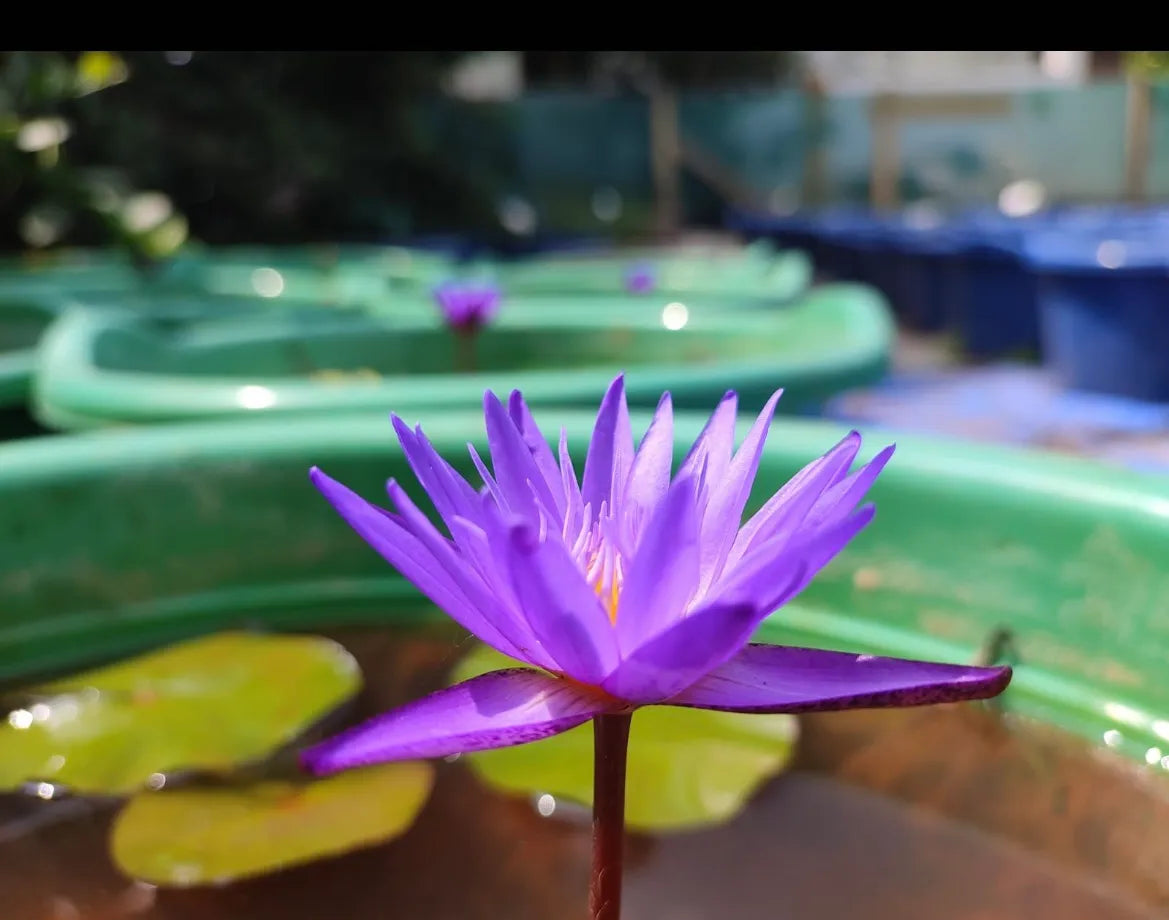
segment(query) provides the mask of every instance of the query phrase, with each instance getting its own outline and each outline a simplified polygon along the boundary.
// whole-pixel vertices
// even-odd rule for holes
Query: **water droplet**
[[[277,395],[271,388],[259,385],[250,384],[239,388],[236,394],[237,401],[242,408],[255,410],[269,408],[277,402]]]
[[[1145,756],[1146,762],[1150,766],[1158,764],[1161,760],[1163,756],[1161,749],[1154,747],[1150,747],[1146,752]]]
[[[39,723],[48,721],[52,713],[51,707],[45,703],[36,703],[30,709],[32,720]]]
[[[546,793],[539,796],[536,803],[536,807],[539,814],[544,817],[549,817],[553,815],[556,810],[557,805],[556,800],[552,795]]]
[[[35,785],[34,793],[37,797],[46,800],[52,800],[56,794],[56,788],[53,784],[46,782],[40,782]]]
[[[685,327],[688,322],[688,308],[683,304],[679,302],[670,302],[663,308],[661,316],[662,325],[669,330],[676,331]]]
[[[1103,733],[1103,741],[1106,746],[1111,747],[1116,747],[1122,742],[1123,738],[1122,734],[1118,731],[1114,729],[1110,729]]]
[[[164,787],[166,783],[166,776],[161,773],[155,772],[148,777],[145,784],[150,790],[158,790]]]
[[[274,268],[262,267],[254,270],[251,276],[252,285],[257,294],[266,298],[274,298],[280,296],[285,288],[285,282],[281,273]]]
[[[1117,268],[1124,264],[1126,256],[1126,248],[1123,242],[1116,240],[1106,240],[1097,246],[1096,257],[1098,264],[1105,268]]]
[[[197,865],[187,864],[176,864],[171,871],[171,881],[176,884],[181,885],[189,885],[199,879],[201,874],[200,869]]]
[[[32,713],[24,709],[18,709],[9,713],[8,720],[9,724],[14,728],[19,729],[26,729],[30,728],[34,720]]]

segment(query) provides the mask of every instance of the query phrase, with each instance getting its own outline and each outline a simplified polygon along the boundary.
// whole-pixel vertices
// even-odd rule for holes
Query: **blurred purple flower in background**
[[[433,292],[436,303],[447,324],[454,329],[461,331],[476,331],[491,322],[499,311],[502,293],[498,286],[485,282],[469,282],[447,281],[435,288]]]
[[[562,432],[557,452],[550,448],[518,391],[504,405],[490,392],[484,400],[491,469],[471,450],[485,487],[476,490],[439,455],[422,433],[395,417],[392,422],[407,459],[446,527],[438,530],[393,479],[387,485],[396,514],[372,505],[316,468],[312,481],[358,533],[431,600],[488,645],[530,666],[487,673],[382,715],[305,752],[304,765],[320,774],[390,760],[434,757],[529,742],[568,730],[591,719],[652,704],[762,713],[915,705],[992,697],[1010,680],[1010,668],[969,667],[749,642],[762,620],[791,599],[873,518],[874,508],[859,503],[894,451],[891,445],[851,473],[862,440],[855,431],[785,484],[745,523],[741,522],[779,394],[770,399],[737,451],[733,450],[737,398],[727,394],[673,475],[673,415],[669,394],[664,395],[640,444],[635,450],[622,379],[617,378],[603,397],[579,484]]]
[[[639,294],[653,292],[656,286],[656,273],[654,267],[646,262],[632,266],[627,272],[625,278],[625,284],[627,292]]]

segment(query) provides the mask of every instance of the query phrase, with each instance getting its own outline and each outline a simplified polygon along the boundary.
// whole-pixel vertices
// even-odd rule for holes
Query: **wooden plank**
[[[1125,152],[1125,194],[1127,199],[1134,202],[1143,202],[1147,197],[1147,183],[1151,150],[1150,133],[1152,115],[1151,90],[1147,80],[1137,75],[1128,79],[1126,97]]]

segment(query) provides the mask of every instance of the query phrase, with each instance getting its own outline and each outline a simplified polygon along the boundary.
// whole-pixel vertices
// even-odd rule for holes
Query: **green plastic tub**
[[[108,289],[92,288],[74,292],[52,285],[30,284],[4,286],[0,283],[0,409],[24,405],[29,395],[32,375],[37,362],[37,346],[42,335],[59,316],[72,310],[118,308],[146,318],[162,327],[205,318],[240,317],[276,309],[271,301],[256,297],[227,296],[183,291],[172,287],[120,287],[111,283]],[[321,312],[327,304],[283,298],[279,302],[280,314],[305,315]],[[351,313],[353,308],[336,304],[329,313]]]
[[[614,256],[566,257],[542,257],[501,264],[485,272],[497,279],[505,294],[612,294],[625,292],[627,272],[638,266],[649,267],[655,279],[654,294],[675,297],[716,296],[736,305],[765,307],[790,301],[803,294],[811,283],[812,271],[810,260],[803,252],[795,250],[768,253],[751,250],[722,256],[701,256],[669,253],[639,256],[631,252]]]
[[[165,269],[155,275],[143,276],[116,252],[79,250],[45,255],[35,260],[14,258],[0,262],[0,410],[23,405],[28,394],[38,338],[55,317],[76,303],[135,304],[150,306],[169,299],[186,287],[182,272]]]
[[[36,358],[35,346],[54,318],[54,312],[36,301],[22,302],[15,300],[7,302],[0,301],[0,410],[25,404],[28,394],[31,377]]]
[[[269,313],[248,318],[174,323],[120,311],[74,310],[55,323],[41,342],[33,391],[33,412],[48,427],[73,429],[120,423],[155,422],[247,414],[372,409],[475,408],[485,388],[522,388],[534,404],[588,405],[618,371],[626,370],[631,404],[652,407],[665,387],[673,390],[677,406],[710,406],[729,388],[738,389],[746,406],[757,406],[778,386],[786,387],[785,410],[795,413],[818,405],[833,393],[878,379],[886,370],[893,329],[882,299],[865,287],[833,286],[818,289],[798,304],[777,311],[738,313],[692,302],[680,315],[677,304],[643,301],[539,298],[527,306],[510,302],[500,321],[478,336],[474,372],[454,372],[461,358],[454,336],[435,321],[433,305],[425,306],[427,320],[351,315]]]
[[[413,482],[383,412],[294,418],[273,417],[98,432],[0,444],[0,679],[7,681],[67,669],[211,630],[235,627],[327,629],[346,624],[394,623],[429,614],[414,591],[352,533],[307,482],[307,468],[314,463],[373,499],[383,496],[387,476]],[[1008,711],[1036,717],[1153,763],[1169,748],[1169,682],[1166,678],[1169,517],[1169,482],[1057,456],[962,443],[897,436],[898,453],[873,491],[878,518],[799,598],[765,625],[766,639],[957,662],[973,660],[991,635],[1004,628],[1012,634],[1018,673],[1003,703]],[[800,466],[835,442],[843,430],[829,422],[780,419],[773,426],[751,504],[757,504]],[[481,413],[410,412],[445,455],[470,474],[464,443],[470,437],[482,448]],[[579,470],[593,412],[545,410],[536,414],[550,432],[565,424]],[[679,415],[678,456],[697,434],[706,415]],[[894,435],[869,433],[865,450],[870,455]],[[644,430],[648,415],[635,412],[635,430]]]
[[[432,287],[455,273],[452,260],[445,255],[399,247],[319,244],[295,247],[220,247],[189,251],[169,270],[193,286],[213,293],[268,298],[289,297],[344,304],[377,302],[396,294],[429,292]]]

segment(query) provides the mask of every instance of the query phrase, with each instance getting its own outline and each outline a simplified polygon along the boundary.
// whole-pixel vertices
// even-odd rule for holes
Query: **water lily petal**
[[[746,601],[708,604],[692,612],[624,657],[620,664],[600,685],[604,690],[615,697],[634,703],[654,703],[670,698],[732,657],[747,643],[763,613]]]
[[[614,495],[621,495],[633,457],[633,440],[625,394],[623,376],[618,376],[609,386],[599,408],[583,471],[582,494],[584,503],[593,507],[595,513],[604,504],[611,506]]]
[[[562,531],[567,539],[572,539],[580,532],[584,518],[584,503],[567,443],[567,432],[562,427],[558,444],[558,455],[563,493],[566,500]]]
[[[709,586],[720,573],[742,522],[742,515],[756,475],[769,428],[782,390],[770,397],[728,467],[725,474],[714,481],[702,521],[700,587]]]
[[[724,474],[729,464],[733,447],[738,399],[737,392],[728,391],[717,406],[679,467],[678,475],[697,475],[705,465],[707,481],[718,482]]]
[[[301,757],[302,764],[313,773],[326,774],[355,767],[400,760],[432,758],[526,743],[566,731],[615,706],[601,696],[587,693],[573,683],[535,670],[510,669],[491,672],[434,693],[377,717],[307,750]]]
[[[553,500],[556,513],[562,520],[565,513],[567,498],[563,491],[561,473],[549,443],[540,430],[519,390],[513,390],[509,397],[508,406],[508,413],[531,455]]]
[[[832,519],[837,519],[850,513],[865,495],[894,453],[895,445],[889,445],[883,449],[868,463],[825,491],[809,513],[805,522],[806,526],[815,526]]]
[[[538,667],[549,668],[554,661],[529,628],[527,619],[519,615],[519,605],[506,585],[505,566],[499,562],[500,556],[493,554],[490,559],[483,556],[483,543],[490,544],[480,526],[461,517],[452,518],[450,525],[454,540],[446,540],[394,479],[387,482],[387,492],[401,516],[402,523],[443,568],[447,579],[454,585],[481,616],[496,629],[515,651],[512,656]],[[479,523],[484,523],[488,515],[480,514]]]
[[[506,542],[511,580],[531,632],[556,663],[556,669],[582,683],[597,684],[615,667],[618,659],[616,635],[608,614],[594,590],[587,582],[578,565],[556,534],[544,540],[525,523],[510,526]]]
[[[541,502],[549,516],[556,515],[557,503],[529,448],[509,415],[493,392],[484,393],[484,409],[488,441],[495,479],[505,496],[510,509],[534,520],[537,514],[536,501]]]
[[[477,506],[477,492],[433,447],[420,430],[412,430],[398,415],[391,415],[391,422],[408,463],[426,493],[445,522],[457,515],[468,516]]]
[[[622,507],[628,509],[635,515],[643,514],[648,516],[663,498],[670,484],[674,446],[672,401],[669,393],[665,393],[660,400],[650,424],[638,447],[631,469]]]
[[[483,610],[468,598],[445,566],[419,538],[409,530],[401,518],[367,501],[315,467],[309,472],[312,482],[342,517],[366,542],[424,594],[462,626],[486,643],[512,657],[523,657],[520,647],[504,635],[484,614]],[[434,537],[444,539],[435,531]]]
[[[745,554],[783,535],[793,535],[822,494],[845,477],[861,445],[861,436],[854,430],[823,456],[809,463],[794,476],[743,525],[728,555],[723,572],[733,568]]]
[[[785,646],[750,644],[733,658],[670,700],[671,705],[744,712],[769,713],[791,713],[862,708],[914,706],[989,698],[1001,692],[1011,680],[1010,667],[972,667]]]
[[[799,541],[794,543],[782,535],[754,550],[729,574],[714,587],[708,596],[710,600],[726,602],[732,598],[749,598],[766,616],[793,598],[874,518],[875,508],[870,504],[846,520],[834,522],[816,531],[800,535]],[[801,576],[793,582],[790,574],[799,568]]]
[[[681,618],[694,595],[699,575],[699,523],[696,506],[696,483],[692,477],[684,477],[675,481],[654,513],[629,564],[621,591],[616,621],[618,644],[623,652],[628,653]]]

